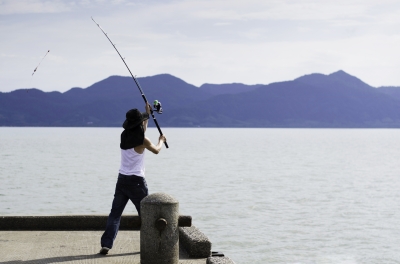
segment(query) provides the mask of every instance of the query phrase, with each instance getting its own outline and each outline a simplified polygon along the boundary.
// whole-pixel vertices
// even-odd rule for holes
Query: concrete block
[[[179,236],[180,242],[182,246],[186,251],[190,257],[197,258],[205,258],[211,256],[211,243],[207,236],[204,235],[199,229],[194,226],[189,227],[179,227]]]
[[[235,262],[233,262],[230,258],[226,257],[208,257],[207,260],[206,264],[235,264]]]
[[[58,216],[0,216],[0,230],[15,230],[46,231],[55,231],[78,230],[104,230],[106,225],[108,216],[104,215],[60,215]],[[141,225],[141,220],[139,216],[135,215],[125,215],[121,217],[120,230],[139,230]]]

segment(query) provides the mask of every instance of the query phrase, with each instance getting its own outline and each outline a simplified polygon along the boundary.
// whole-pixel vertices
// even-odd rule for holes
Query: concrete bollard
[[[154,193],[144,198],[141,202],[141,218],[140,241],[140,254],[141,264],[179,264],[179,231],[178,227],[179,215],[179,202],[170,195],[162,193]]]

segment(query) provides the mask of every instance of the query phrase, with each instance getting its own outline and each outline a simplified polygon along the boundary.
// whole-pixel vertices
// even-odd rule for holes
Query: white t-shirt
[[[121,165],[119,170],[119,174],[120,173],[124,175],[134,175],[138,176],[145,177],[145,168],[144,159],[145,151],[141,154],[137,153],[133,148],[125,150],[121,149]]]

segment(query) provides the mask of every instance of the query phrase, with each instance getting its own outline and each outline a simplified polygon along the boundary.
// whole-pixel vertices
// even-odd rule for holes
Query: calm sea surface
[[[163,128],[170,146],[158,155],[146,152],[146,177],[150,192],[166,192],[179,200],[181,214],[191,215],[196,226],[211,239],[214,251],[221,251],[238,263],[258,264],[277,263],[298,264],[327,263],[372,263],[400,263],[400,129],[245,129]],[[0,215],[109,214],[119,166],[119,137],[122,130],[118,128],[14,128],[0,127]],[[147,134],[154,142],[158,138],[156,129],[150,127]],[[133,205],[128,204],[125,213],[136,213]]]

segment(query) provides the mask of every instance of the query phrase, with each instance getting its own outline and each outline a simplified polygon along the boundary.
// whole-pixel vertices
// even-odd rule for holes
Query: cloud
[[[211,1],[179,1],[171,3],[175,10],[187,10],[190,15],[201,19],[236,20],[323,20],[371,18],[374,14],[385,13],[389,13],[399,9],[399,3],[394,0],[383,0],[379,1],[373,0],[342,0],[330,1],[308,0],[274,0],[264,1],[258,0],[236,1],[215,0]]]
[[[67,12],[71,10],[70,4],[66,4],[62,1],[51,1],[29,0],[17,0],[19,1],[11,0],[4,0],[0,2],[0,15],[24,14],[37,13],[54,13]]]
[[[133,3],[126,0],[82,0],[77,1],[65,0],[0,0],[0,15],[27,14],[44,14],[59,13],[75,11],[79,11],[83,9],[91,9],[93,10],[98,9],[103,9],[107,10],[110,6],[115,7],[121,6],[122,8]]]
[[[400,21],[400,4],[393,0],[340,0],[332,1],[302,0],[298,1],[288,0],[271,0],[265,1],[257,0],[237,1],[215,0],[189,0],[185,1],[135,1],[135,8],[125,6],[126,3],[121,3],[118,8],[126,7],[116,13],[110,14],[107,25],[119,23],[134,29],[137,36],[149,32],[180,40],[190,39],[195,40],[213,39],[228,42],[279,41],[292,41],[308,39],[310,41],[328,39],[347,38],[382,31],[382,27],[386,26],[383,33],[394,33]]]
[[[4,22],[0,24],[0,33],[8,37],[0,41],[0,77],[3,84],[2,90],[31,86],[36,86],[46,90],[64,90],[74,86],[84,87],[110,75],[128,75],[127,71],[110,44],[89,17],[93,16],[109,35],[135,75],[145,76],[163,73],[170,73],[196,85],[206,82],[221,83],[229,82],[266,83],[291,79],[314,72],[329,73],[342,69],[373,85],[399,84],[397,71],[400,53],[397,48],[400,44],[398,28],[400,21],[400,2],[389,0],[340,0],[330,1],[302,0],[295,1],[285,0],[257,0],[237,1],[215,0],[110,0],[52,1],[38,0],[0,1],[0,13]],[[48,48],[52,51],[42,66],[41,71],[34,79],[33,83],[25,84],[23,76],[31,79],[31,72]],[[35,13],[40,15],[17,15]]]

